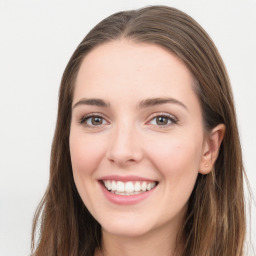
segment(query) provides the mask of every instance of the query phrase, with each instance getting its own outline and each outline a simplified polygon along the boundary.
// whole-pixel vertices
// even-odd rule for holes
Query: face
[[[198,173],[204,149],[204,133],[202,116],[199,101],[193,89],[194,77],[182,62],[170,52],[156,45],[132,42],[124,40],[118,40],[109,43],[103,44],[94,49],[84,58],[76,79],[73,102],[70,136],[70,149],[74,180],[80,195],[87,208],[102,227],[103,231],[113,235],[134,237],[158,231],[170,232],[179,226],[183,219],[189,197],[193,189]]]

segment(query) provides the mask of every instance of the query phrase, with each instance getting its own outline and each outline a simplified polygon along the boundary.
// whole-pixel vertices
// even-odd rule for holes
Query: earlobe
[[[218,156],[219,150],[223,139],[225,134],[225,129],[226,129],[224,124],[220,124],[213,128],[212,130],[208,136],[206,137],[202,154],[202,156],[199,168],[199,173],[203,174],[207,174],[210,173],[213,168],[213,167]]]

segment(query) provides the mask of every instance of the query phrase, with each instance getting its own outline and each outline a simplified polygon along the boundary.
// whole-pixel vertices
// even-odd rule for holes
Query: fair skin
[[[219,125],[209,132],[204,131],[202,115],[198,99],[193,89],[194,79],[191,73],[181,61],[170,52],[158,46],[144,43],[136,43],[123,39],[100,45],[91,51],[84,59],[78,73],[75,85],[70,136],[70,150],[74,179],[79,193],[87,208],[102,227],[103,251],[97,251],[95,255],[127,256],[148,255],[175,255],[176,237],[183,222],[188,200],[194,186],[198,173],[206,174],[210,172],[217,157],[219,147],[225,131],[224,125]],[[109,192],[104,183],[124,184],[128,190],[127,182],[134,189],[131,193],[116,195],[112,186]],[[135,183],[139,183],[139,194],[134,195]],[[141,191],[143,182],[149,186],[149,190]]]

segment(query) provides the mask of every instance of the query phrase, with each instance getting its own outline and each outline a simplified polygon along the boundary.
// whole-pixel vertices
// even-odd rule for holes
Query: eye
[[[101,116],[97,115],[86,115],[88,116],[84,116],[80,121],[80,124],[82,124],[86,126],[92,127],[104,125],[108,122]]]
[[[174,117],[172,115],[166,114],[160,114],[162,115],[157,115],[151,119],[148,123],[151,125],[155,125],[160,126],[167,127],[173,124],[176,124],[178,120]]]

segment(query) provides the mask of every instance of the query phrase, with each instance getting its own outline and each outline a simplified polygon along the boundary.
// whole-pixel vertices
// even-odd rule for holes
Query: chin
[[[110,234],[113,236],[132,238],[140,237],[149,233],[151,229],[143,227],[139,227],[134,225],[128,224],[130,225],[124,225],[120,226],[112,225],[111,228],[108,224],[106,227],[102,227],[102,231]]]
[[[112,218],[112,221],[107,220],[100,223],[102,227],[102,230],[112,235],[117,236],[133,237],[137,237],[142,236],[148,233],[152,230],[153,226],[152,227],[152,222],[146,222],[142,220],[144,219],[138,218],[139,219],[125,218],[119,219]]]

